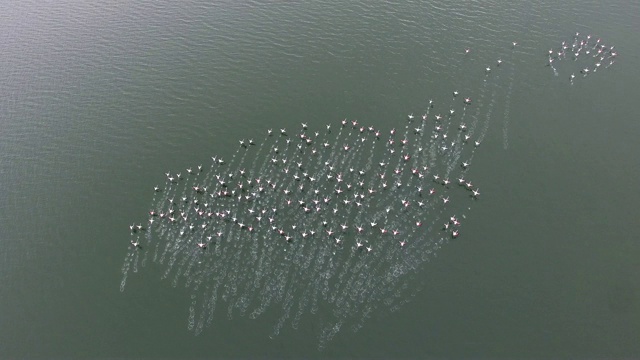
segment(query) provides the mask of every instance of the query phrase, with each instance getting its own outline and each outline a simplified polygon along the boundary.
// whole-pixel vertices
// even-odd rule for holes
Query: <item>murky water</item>
[[[584,2],[551,3],[345,3],[328,1],[311,5],[244,3],[151,3],[90,5],[71,1],[45,5],[34,1],[11,5],[1,14],[0,97],[0,206],[3,286],[0,292],[2,354],[9,356],[329,357],[598,356],[634,356],[640,351],[633,336],[640,329],[638,244],[631,231],[638,218],[635,157],[640,129],[632,96],[638,83],[637,4]],[[607,46],[600,61],[596,39]]]

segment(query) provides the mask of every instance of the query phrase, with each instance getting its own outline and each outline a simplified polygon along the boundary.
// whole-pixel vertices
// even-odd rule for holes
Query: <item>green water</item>
[[[637,34],[639,4],[572,1],[558,5],[552,2],[489,3],[412,2],[317,2],[310,4],[243,2],[153,2],[88,4],[71,0],[48,4],[27,1],[7,4],[0,15],[0,355],[7,358],[62,357],[352,358],[634,357],[640,355],[636,334],[640,331],[640,249],[635,231],[638,221],[638,112],[634,97],[639,83]],[[317,318],[310,315],[298,330],[286,326],[274,340],[268,337],[273,318],[220,317],[198,337],[187,330],[188,293],[161,280],[158,272],[142,270],[128,280],[126,292],[120,293],[121,268],[129,240],[128,224],[144,217],[151,200],[150,187],[163,180],[164,173],[234,153],[239,138],[260,137],[269,128],[294,127],[303,121],[316,128],[343,118],[357,118],[376,126],[390,128],[408,112],[422,108],[429,97],[481,86],[483,78],[461,58],[466,47],[476,63],[493,64],[498,56],[515,66],[504,71],[495,92],[490,128],[474,162],[474,180],[482,186],[482,196],[464,226],[464,237],[443,247],[410,284],[423,289],[397,312],[378,311],[358,333],[344,330],[320,353],[317,349]],[[622,53],[614,66],[570,83],[568,71],[555,76],[546,64],[545,51],[578,32],[595,34]],[[512,40],[520,44],[511,52]]]

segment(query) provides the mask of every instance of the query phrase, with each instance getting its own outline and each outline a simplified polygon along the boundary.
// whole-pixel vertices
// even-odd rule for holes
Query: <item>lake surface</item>
[[[0,19],[0,345],[2,358],[69,357],[270,358],[525,358],[640,357],[640,245],[637,238],[640,125],[635,97],[640,82],[638,32],[640,5],[636,2],[567,1],[473,2],[320,1],[308,3],[161,1],[87,3],[69,0],[54,2],[24,1],[5,4]],[[120,292],[123,262],[131,250],[129,224],[146,221],[155,185],[164,183],[166,173],[209,162],[211,156],[233,157],[240,139],[264,139],[267,129],[299,128],[302,121],[319,130],[346,117],[385,130],[404,127],[408,113],[421,113],[431,97],[451,101],[451,91],[481,93],[487,106],[478,111],[488,128],[469,172],[483,191],[464,224],[461,238],[446,243],[410,278],[406,304],[393,311],[382,306],[357,333],[345,327],[319,352],[318,327],[324,314],[305,314],[297,330],[285,324],[277,337],[268,337],[279,314],[271,309],[255,320],[240,316],[228,319],[223,308],[198,337],[187,329],[191,291],[161,279],[164,270],[148,265],[128,274],[125,292]],[[575,33],[593,34],[621,53],[614,64],[584,77],[570,59],[547,67],[547,50],[573,41]],[[488,86],[484,66],[494,67]],[[503,69],[494,68],[498,57],[504,61]]]

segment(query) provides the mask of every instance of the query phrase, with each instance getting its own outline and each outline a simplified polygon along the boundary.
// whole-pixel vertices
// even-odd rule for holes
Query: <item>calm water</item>
[[[496,3],[357,2],[326,1],[303,5],[250,2],[173,2],[103,3],[26,1],[6,4],[0,18],[0,297],[0,356],[5,357],[329,357],[432,358],[453,357],[639,357],[637,335],[640,331],[640,246],[634,233],[638,223],[638,112],[633,97],[640,83],[638,33],[640,7],[637,3],[596,1]],[[129,246],[129,223],[143,221],[153,195],[150,189],[163,180],[164,173],[208,161],[211,155],[232,156],[240,138],[262,138],[267,128],[296,127],[303,121],[316,128],[343,118],[357,118],[382,129],[402,126],[407,113],[422,110],[428,97],[448,96],[453,89],[481,89],[484,65],[473,69],[462,59],[465,47],[476,64],[493,64],[499,56],[509,64],[487,96],[494,100],[487,135],[474,160],[473,178],[484,190],[464,226],[464,237],[445,245],[409,284],[420,290],[397,312],[377,311],[358,333],[345,329],[319,353],[317,347],[318,316],[308,315],[297,331],[286,325],[277,338],[268,338],[277,315],[256,319],[219,317],[197,337],[187,330],[189,292],[160,279],[161,270],[143,269],[128,279],[126,292],[120,292],[121,267]],[[546,65],[546,50],[571,39],[576,31],[597,35],[622,53],[614,66],[569,83],[570,66],[558,67],[559,77]],[[520,43],[512,52],[511,41]]]

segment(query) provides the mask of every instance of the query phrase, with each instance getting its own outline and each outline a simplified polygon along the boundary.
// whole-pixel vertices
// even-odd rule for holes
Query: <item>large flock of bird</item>
[[[304,122],[297,128],[268,129],[260,139],[240,139],[234,153],[228,158],[213,156],[205,163],[167,172],[162,183],[154,187],[147,217],[130,225],[129,249],[122,268],[121,291],[125,288],[129,273],[151,263],[175,286],[182,285],[191,290],[188,328],[198,334],[215,320],[216,309],[223,307],[230,318],[236,315],[256,318],[270,309],[279,309],[281,315],[272,330],[276,336],[287,322],[296,329],[306,312],[320,316],[320,347],[346,326],[357,331],[378,307],[396,310],[411,298],[408,294],[419,290],[411,283],[423,264],[433,258],[441,245],[465,235],[464,224],[472,205],[482,197],[478,184],[472,179],[473,159],[487,132],[501,69],[512,65],[508,58],[504,61],[497,57],[490,66],[478,66],[484,77],[481,87],[474,92],[452,90],[442,101],[426,100],[419,113],[404,115],[395,120],[396,128],[381,129],[356,119],[345,119],[314,129]],[[604,60],[611,65],[616,53],[597,39],[575,37],[573,43],[549,52],[550,62],[570,56],[595,58],[594,72]],[[468,57],[471,50],[466,48],[460,56]]]

